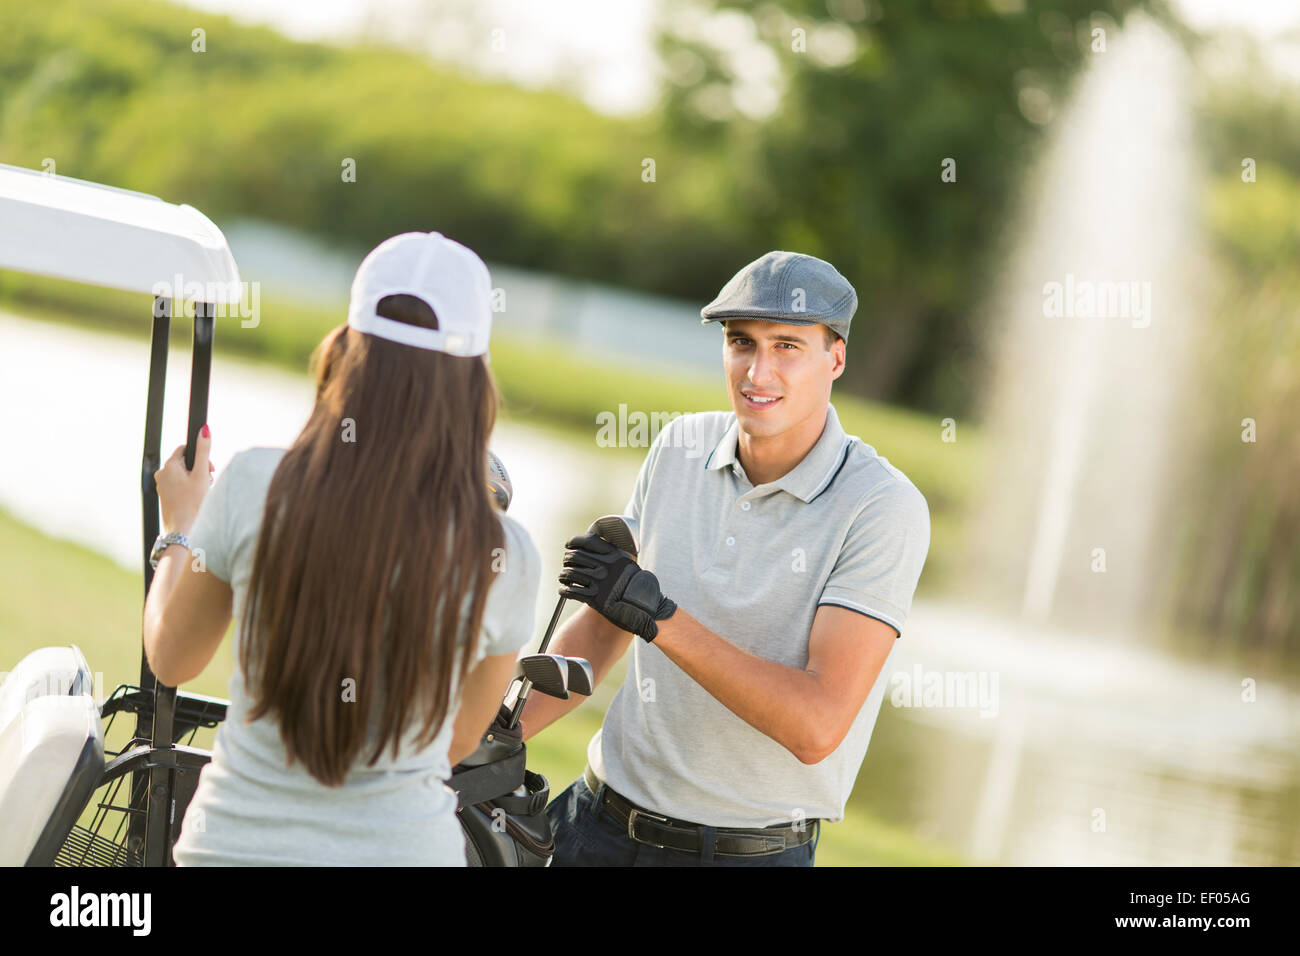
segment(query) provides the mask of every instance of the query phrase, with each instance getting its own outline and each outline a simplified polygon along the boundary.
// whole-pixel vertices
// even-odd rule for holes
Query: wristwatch
[[[158,535],[149,558],[150,565],[156,570],[161,557],[166,548],[173,544],[177,544],[187,549],[191,548],[188,534],[181,532],[170,532],[170,533]]]

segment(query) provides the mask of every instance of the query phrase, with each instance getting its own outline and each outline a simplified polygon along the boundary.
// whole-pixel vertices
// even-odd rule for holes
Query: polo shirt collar
[[[813,500],[832,480],[843,464],[849,440],[840,423],[834,405],[828,403],[826,421],[819,439],[801,461],[793,469],[770,484],[806,502]],[[733,413],[732,422],[706,460],[707,470],[718,470],[737,463],[738,435],[738,422]]]

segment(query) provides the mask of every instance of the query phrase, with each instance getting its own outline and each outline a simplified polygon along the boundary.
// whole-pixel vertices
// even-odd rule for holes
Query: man
[[[588,658],[601,681],[632,641],[635,651],[624,681],[589,748],[587,771],[547,807],[558,843],[553,865],[812,865],[821,820],[840,821],[870,738],[887,683],[878,679],[905,622],[930,541],[927,501],[905,475],[857,438],[845,435],[830,400],[831,385],[845,370],[845,343],[857,301],[853,287],[830,264],[810,256],[775,250],[742,268],[702,312],[703,323],[722,322],[725,378],[732,410],[677,419],[661,431],[648,453],[626,511],[640,526],[639,561],[588,534],[568,542],[560,592],[585,604],[556,636],[551,652]],[[579,703],[532,695],[522,715],[524,737],[533,735]]]

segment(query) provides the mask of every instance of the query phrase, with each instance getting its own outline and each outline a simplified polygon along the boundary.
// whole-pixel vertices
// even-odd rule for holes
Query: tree
[[[844,383],[854,392],[939,410],[963,408],[968,398],[966,377],[976,356],[972,312],[998,262],[999,227],[1008,219],[1022,171],[1067,92],[1070,79],[1089,56],[1099,55],[1094,29],[1112,33],[1129,9],[1152,6],[1143,0],[946,0],[880,3],[872,0],[799,0],[758,6],[726,0],[675,2],[663,14],[659,46],[669,73],[662,109],[670,136],[724,152],[735,175],[726,186],[735,229],[748,236],[756,257],[768,248],[787,248],[827,258],[856,285],[860,300]],[[764,60],[775,66],[776,108],[762,116]]]

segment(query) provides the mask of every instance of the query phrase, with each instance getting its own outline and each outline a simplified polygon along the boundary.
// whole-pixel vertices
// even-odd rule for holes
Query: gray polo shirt
[[[642,565],[656,573],[664,593],[714,632],[749,653],[791,667],[806,667],[811,626],[819,604],[837,605],[888,623],[901,635],[929,545],[930,523],[926,500],[904,474],[859,439],[845,434],[831,405],[819,441],[796,467],[774,482],[752,486],[737,458],[737,421],[733,412],[710,412],[680,417],[663,429],[647,454],[625,512],[638,519]],[[783,746],[734,715],[653,645],[637,638],[625,678],[587,752],[596,775],[635,803],[673,817],[714,826],[757,827],[817,818],[839,822],[866,751],[887,685],[888,660],[841,745],[816,765],[805,765]]]

